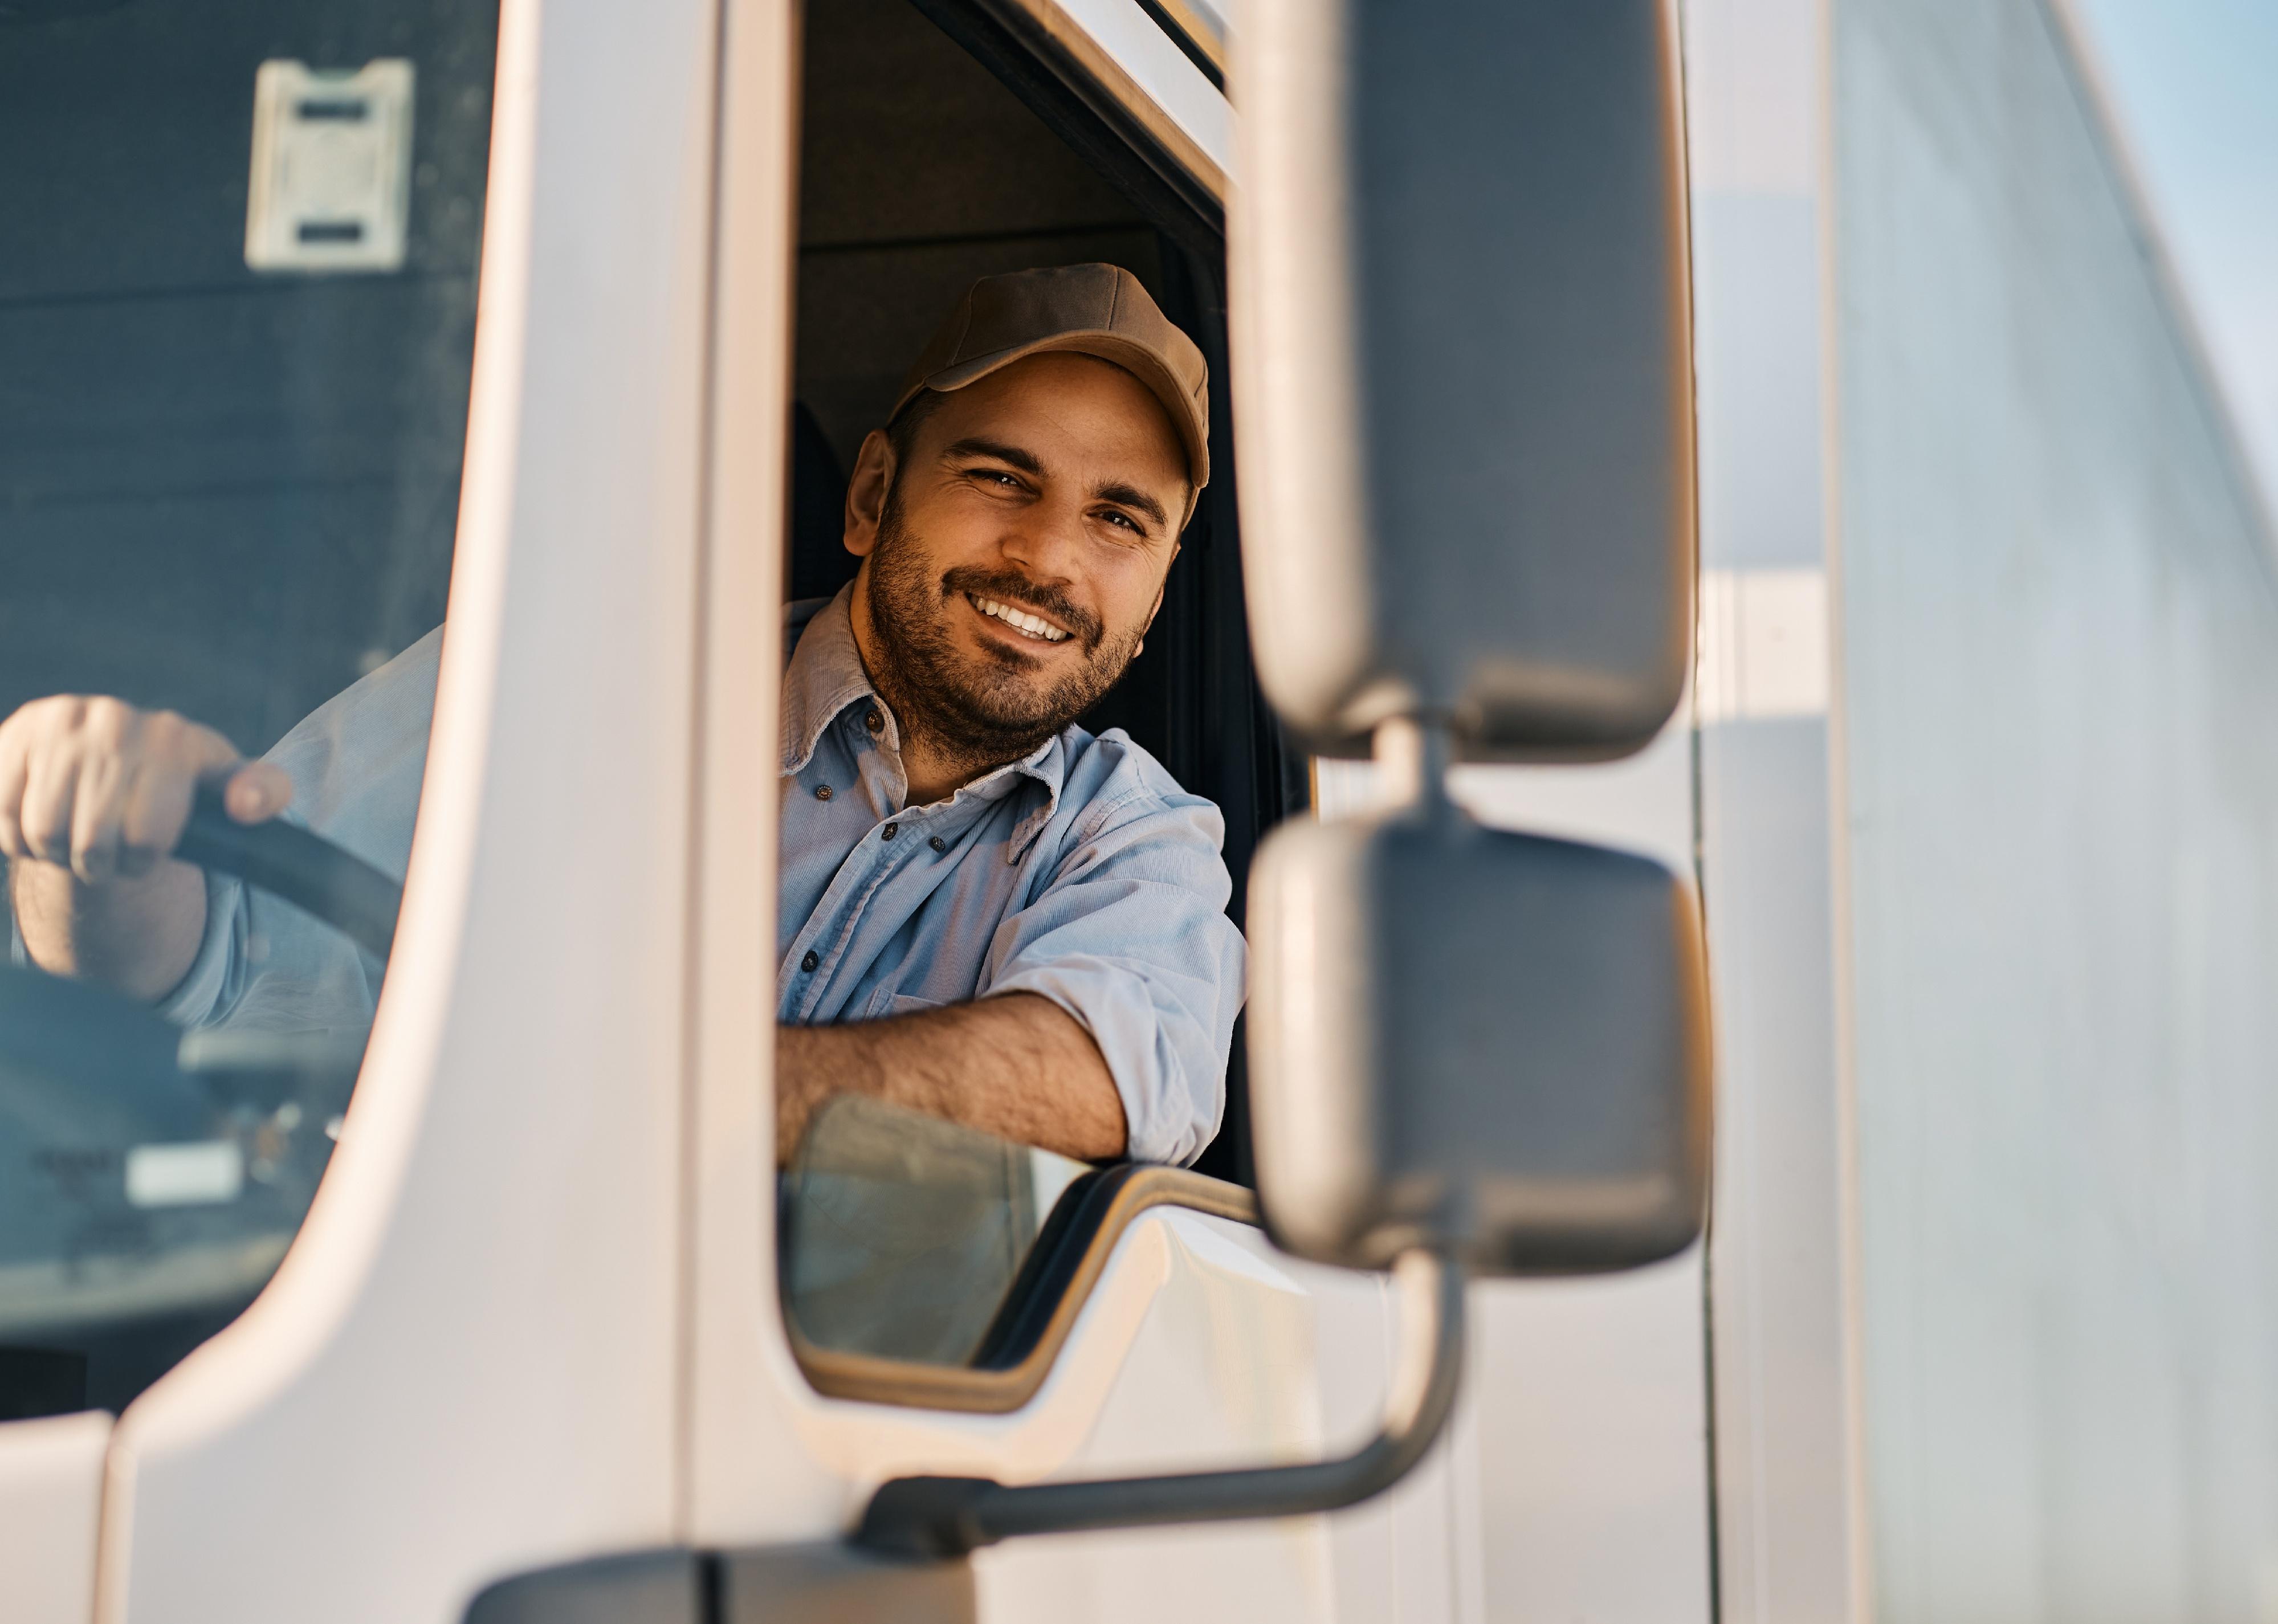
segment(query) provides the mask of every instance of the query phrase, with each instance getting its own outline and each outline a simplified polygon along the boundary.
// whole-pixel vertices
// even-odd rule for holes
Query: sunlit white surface
[[[1816,567],[1748,569],[1704,568],[1701,574],[1697,694],[1700,721],[1704,724],[1744,720],[1823,715],[1828,707],[1832,668],[1825,572]]]
[[[1135,0],[1055,0],[1062,11],[1088,33],[1222,172],[1231,172],[1231,114],[1226,98]]]
[[[98,1525],[105,1456],[113,1422],[110,1414],[93,1413],[0,1423],[0,1616],[11,1624],[87,1624],[94,1608]]]
[[[1891,1624],[1955,1619],[2267,1618],[2278,1541],[2278,1126],[2270,1088],[2278,1031],[2278,553],[2223,439],[2221,417],[2052,9],[2013,0],[1960,11],[1919,0],[1862,0],[1837,9],[1834,58],[1840,299],[1842,593],[1866,1417],[1878,1617]]]

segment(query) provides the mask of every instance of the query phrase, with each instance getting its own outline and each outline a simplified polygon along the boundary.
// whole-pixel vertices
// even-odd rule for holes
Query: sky
[[[2150,197],[2150,203],[2267,502],[2278,510],[2278,0],[2071,0]]]

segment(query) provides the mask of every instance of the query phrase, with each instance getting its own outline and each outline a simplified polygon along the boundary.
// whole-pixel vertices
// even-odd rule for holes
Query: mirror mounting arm
[[[1378,724],[1372,739],[1373,759],[1383,779],[1382,799],[1385,806],[1400,808],[1429,820],[1453,812],[1448,790],[1448,774],[1456,759],[1454,730],[1448,718],[1439,715],[1395,715]]]
[[[1458,1391],[1464,1340],[1464,1271],[1450,1259],[1418,1250],[1402,1256],[1395,1270],[1403,1292],[1402,1353],[1382,1430],[1352,1454],[1319,1463],[1126,1479],[1006,1486],[982,1477],[920,1476],[889,1480],[873,1497],[853,1540],[871,1551],[913,1558],[950,1559],[1014,1536],[1311,1514],[1349,1506],[1392,1487],[1420,1461],[1444,1427]]]

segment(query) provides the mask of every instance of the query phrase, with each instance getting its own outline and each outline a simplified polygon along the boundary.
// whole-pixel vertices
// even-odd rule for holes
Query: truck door
[[[1112,258],[1143,278],[1227,378],[1221,214],[1229,118],[1207,6],[820,0],[805,14],[782,0],[508,1],[493,18],[248,0],[197,14],[95,2],[15,7],[0,25],[0,120],[56,166],[5,165],[14,287],[0,294],[4,519],[7,704],[88,692],[203,718],[248,751],[282,743],[310,795],[277,840],[194,820],[212,942],[158,1013],[18,964],[0,1123],[0,1579],[11,1619],[520,1620],[596,1602],[625,1618],[923,1616],[1449,1620],[1483,1616],[1480,1432],[1466,1420],[1390,1495],[1346,1513],[1019,1541],[920,1569],[850,1552],[845,1538],[882,1484],[939,1475],[1036,1481],[1320,1461],[1377,1432],[1408,1329],[1380,1275],[1295,1259],[1264,1239],[1240,1111],[1201,1169],[1089,1169],[855,1105],[824,1112],[778,1182],[770,1101],[776,713],[784,602],[834,562],[809,524],[908,336],[973,275],[1057,260]],[[1190,537],[1161,626],[1112,715],[1226,810],[1237,887],[1263,833],[1304,807],[1309,772],[1255,687],[1230,480]],[[1630,1524],[1617,1517],[1565,1574],[1619,1568],[1633,1527],[1692,1552],[1706,1516],[1683,1494]],[[362,1012],[271,1008],[279,954],[334,966]],[[1628,1323],[1584,1308],[1548,1368],[1574,1373]],[[1655,1361],[1686,1333],[1684,1263],[1651,1288]],[[348,755],[392,768],[382,790],[331,797],[329,766]],[[1699,1440],[1655,1427],[1656,1464],[1694,1462]],[[1620,1384],[1577,1379],[1573,1404],[1618,1407]]]

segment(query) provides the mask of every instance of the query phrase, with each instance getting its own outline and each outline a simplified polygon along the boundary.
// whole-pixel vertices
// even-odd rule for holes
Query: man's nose
[[[1007,561],[1021,567],[1027,574],[1043,582],[1062,582],[1074,577],[1077,553],[1083,542],[1082,508],[1071,504],[1039,502],[1024,510],[1009,524],[1000,538],[1000,550]]]

